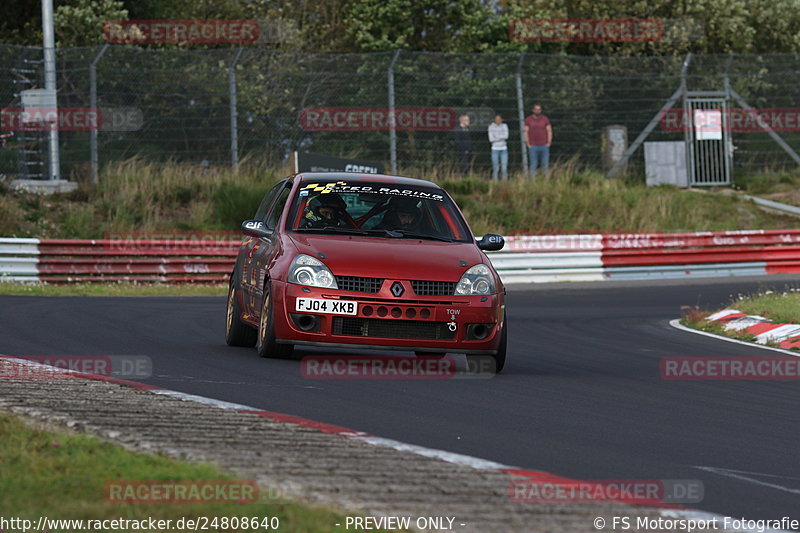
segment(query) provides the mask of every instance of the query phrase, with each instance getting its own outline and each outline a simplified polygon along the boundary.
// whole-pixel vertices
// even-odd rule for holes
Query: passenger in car
[[[413,232],[420,232],[423,228],[422,211],[418,206],[419,200],[413,198],[397,197],[390,200],[386,211],[381,222],[376,227],[376,229],[397,230]]]

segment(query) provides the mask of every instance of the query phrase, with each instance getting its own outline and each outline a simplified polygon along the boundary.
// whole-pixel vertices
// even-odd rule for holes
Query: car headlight
[[[458,295],[482,295],[493,294],[496,292],[496,288],[493,275],[489,267],[483,264],[477,264],[467,270],[458,283],[455,292]]]
[[[317,259],[308,255],[300,254],[294,258],[290,266],[288,278],[289,283],[325,288],[338,289],[337,283],[332,273],[324,263]]]

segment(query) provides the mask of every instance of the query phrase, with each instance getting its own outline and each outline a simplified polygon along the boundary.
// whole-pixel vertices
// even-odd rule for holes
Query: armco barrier
[[[747,230],[743,231],[660,234],[600,234],[509,236],[504,251],[489,254],[492,262],[506,283],[534,283],[564,281],[593,281],[800,273],[800,230]],[[224,282],[231,269],[240,241],[209,241],[140,240],[132,243],[120,240],[0,239],[0,279],[12,281],[41,281],[59,283],[101,281],[182,282]]]
[[[20,239],[0,239],[0,280],[21,281],[37,281],[57,283],[107,281],[174,282],[223,282],[228,279],[240,241],[171,240],[163,239],[126,241],[112,239],[96,240]]]

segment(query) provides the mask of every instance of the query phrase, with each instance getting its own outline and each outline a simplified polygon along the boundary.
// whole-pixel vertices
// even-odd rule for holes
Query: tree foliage
[[[124,20],[128,18],[128,11],[124,8],[122,0],[76,0],[69,4],[61,5],[56,8],[54,14],[54,23],[58,46],[84,46],[100,44],[103,42],[103,27],[108,20]]]
[[[102,22],[111,18],[152,19],[202,18],[207,19],[256,19],[266,25],[279,23],[293,28],[292,38],[259,45],[305,52],[367,52],[399,49],[422,51],[467,52],[487,51],[492,52],[523,51],[583,55],[611,55],[630,56],[683,54],[687,52],[708,53],[776,53],[800,51],[800,0],[564,0],[162,0],[55,0],[58,38],[62,46],[102,43]],[[522,18],[545,19],[659,18],[667,21],[671,31],[664,40],[644,43],[516,42],[508,37],[509,22]],[[39,2],[34,0],[9,0],[3,4],[4,17],[0,23],[0,42],[38,45],[41,41],[41,19]]]

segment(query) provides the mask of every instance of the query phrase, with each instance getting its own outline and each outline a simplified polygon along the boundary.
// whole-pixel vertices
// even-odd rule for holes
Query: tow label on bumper
[[[357,302],[328,299],[300,298],[296,298],[296,311],[301,312],[329,314],[342,315],[357,315]]]

